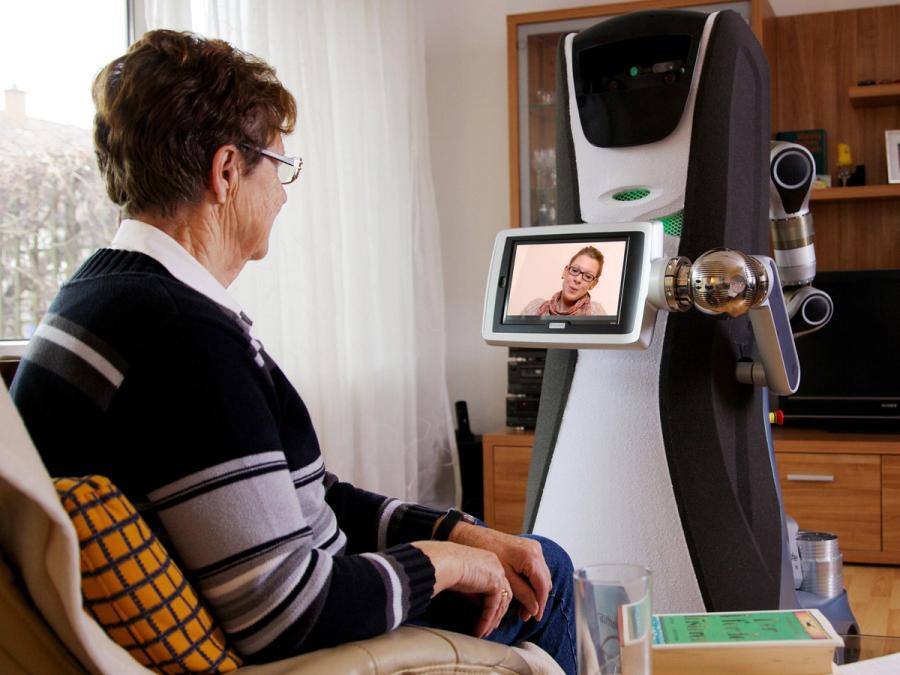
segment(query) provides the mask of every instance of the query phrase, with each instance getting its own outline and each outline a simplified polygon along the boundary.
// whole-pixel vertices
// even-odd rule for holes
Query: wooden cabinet
[[[514,534],[522,533],[524,514],[527,482],[534,436],[531,432],[487,434],[483,438],[484,498],[484,510],[485,522],[494,529]]]
[[[842,549],[869,551],[881,551],[881,478],[880,455],[861,455],[798,453],[777,453],[778,472],[787,512],[806,530],[831,532],[838,535]]]
[[[776,429],[775,436],[776,460],[786,513],[794,517],[801,529],[835,533],[839,538],[841,551],[845,561],[900,564],[900,434],[882,434],[836,433],[804,428]]]

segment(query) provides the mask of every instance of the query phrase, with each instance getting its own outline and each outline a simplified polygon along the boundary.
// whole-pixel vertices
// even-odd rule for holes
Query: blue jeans
[[[518,616],[518,603],[513,601],[498,628],[484,639],[511,646],[522,641],[529,641],[539,646],[553,658],[567,674],[576,674],[576,653],[573,584],[573,566],[568,554],[554,542],[538,535],[522,535],[540,543],[551,575],[552,586],[542,620],[538,622],[532,619],[524,623]],[[480,614],[480,609],[458,594],[447,592],[434,597],[424,615],[408,621],[409,624],[445,629],[470,635]]]

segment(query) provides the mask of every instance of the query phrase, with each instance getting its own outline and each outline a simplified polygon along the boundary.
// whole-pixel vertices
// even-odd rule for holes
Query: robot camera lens
[[[672,71],[667,71],[669,72],[664,73],[662,79],[664,83],[668,85],[677,82],[678,76],[676,72]]]

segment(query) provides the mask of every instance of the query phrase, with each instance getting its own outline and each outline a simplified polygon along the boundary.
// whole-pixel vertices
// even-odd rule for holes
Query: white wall
[[[474,433],[501,432],[505,426],[506,348],[486,346],[480,336],[481,315],[487,268],[495,234],[509,224],[509,191],[507,93],[506,15],[586,5],[604,4],[604,0],[430,0],[423,2],[426,28],[426,65],[432,161],[441,228],[447,324],[447,366],[450,401],[467,400]],[[881,0],[769,0],[777,16],[893,4]]]

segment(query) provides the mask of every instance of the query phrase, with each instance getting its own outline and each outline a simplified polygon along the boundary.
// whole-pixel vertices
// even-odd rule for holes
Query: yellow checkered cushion
[[[197,594],[133,506],[108,479],[100,476],[88,476],[80,479],[61,478],[54,481],[62,503],[75,525],[81,548],[82,590],[85,606],[113,640],[126,649],[141,664],[160,673],[204,672],[211,673],[233,671],[240,665],[240,658],[226,646],[224,636],[200,601]]]

